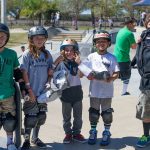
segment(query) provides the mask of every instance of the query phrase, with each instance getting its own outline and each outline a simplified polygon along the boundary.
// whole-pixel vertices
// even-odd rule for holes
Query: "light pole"
[[[109,1],[105,0],[105,30],[106,28],[107,16],[107,12],[108,2]]]
[[[6,0],[1,0],[1,23],[2,23],[6,24]]]

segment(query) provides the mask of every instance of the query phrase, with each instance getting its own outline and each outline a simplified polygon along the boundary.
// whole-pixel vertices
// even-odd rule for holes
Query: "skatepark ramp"
[[[72,32],[68,33],[70,32],[64,33],[59,33],[56,35],[52,37],[51,38],[52,41],[62,41],[67,38],[71,38],[76,40],[77,42],[81,42],[83,37],[85,37],[86,33],[85,31],[82,31],[78,32]]]

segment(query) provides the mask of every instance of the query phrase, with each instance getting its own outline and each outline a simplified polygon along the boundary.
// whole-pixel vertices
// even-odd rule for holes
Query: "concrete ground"
[[[114,120],[112,124],[111,130],[112,136],[111,144],[106,147],[101,147],[99,144],[101,136],[103,129],[103,124],[101,118],[100,118],[97,129],[98,131],[98,139],[97,144],[92,146],[87,144],[88,143],[83,144],[75,142],[66,145],[62,143],[65,135],[62,126],[62,122],[61,103],[59,99],[48,104],[48,112],[46,124],[41,128],[40,137],[44,142],[48,144],[47,150],[140,150],[135,146],[139,136],[140,137],[143,134],[141,121],[137,120],[135,117],[137,100],[140,93],[139,88],[140,77],[136,69],[132,69],[132,75],[131,80],[129,86],[129,92],[132,94],[128,96],[121,96],[122,84],[118,78],[114,83],[115,90],[112,105],[114,109]],[[88,117],[89,101],[88,92],[89,82],[86,78],[82,78],[82,82],[84,94],[83,105],[83,124],[82,133],[87,139],[89,135],[90,126]],[[79,43],[82,48],[82,54],[87,55],[86,50],[87,44],[91,44],[92,37],[91,32],[87,36],[88,41],[86,44],[86,39],[83,43]],[[6,146],[6,140],[4,130],[0,130],[0,150],[5,150]],[[137,32],[134,33],[137,40],[144,28],[137,27]],[[52,51],[53,55],[58,55],[59,50]],[[133,57],[135,53],[132,49],[131,52],[131,57]],[[142,148],[142,150],[149,150],[150,146],[146,148]],[[109,50],[112,53],[114,44]],[[36,150],[40,150],[39,148],[33,147],[32,149]],[[21,52],[17,51],[19,55],[19,53]],[[57,45],[56,43],[57,47],[60,47]]]

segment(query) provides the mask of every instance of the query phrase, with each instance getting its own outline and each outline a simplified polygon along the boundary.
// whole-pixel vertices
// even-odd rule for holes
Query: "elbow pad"
[[[18,68],[14,70],[14,77],[16,82],[17,82],[21,79],[23,78],[21,70]]]

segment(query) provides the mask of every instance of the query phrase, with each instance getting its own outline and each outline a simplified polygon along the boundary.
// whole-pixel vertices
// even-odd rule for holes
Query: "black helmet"
[[[96,40],[102,38],[104,38],[111,42],[111,36],[108,32],[104,30],[99,30],[101,31],[96,32],[93,38],[93,42],[95,45]]]
[[[1,23],[0,24],[0,32],[4,32],[7,36],[7,39],[4,46],[6,45],[9,39],[10,35],[9,29],[5,24]]]
[[[48,37],[48,33],[46,29],[44,27],[40,26],[34,26],[36,27],[32,27],[29,31],[28,34],[28,38],[32,38],[33,36],[40,35],[44,35],[47,39]]]

